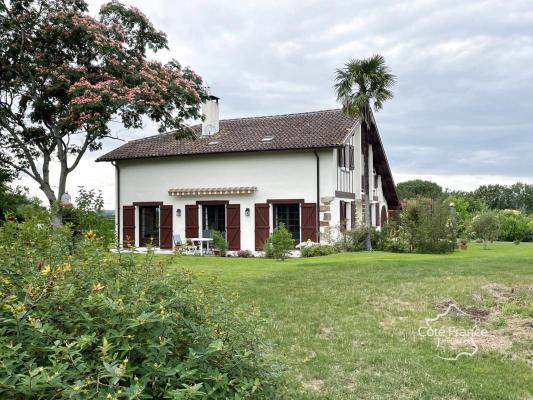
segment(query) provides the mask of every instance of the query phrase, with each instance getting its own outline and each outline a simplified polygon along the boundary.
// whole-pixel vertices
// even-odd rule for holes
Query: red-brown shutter
[[[346,220],[346,202],[342,200],[340,200],[340,226],[341,230],[345,231],[347,227]]]
[[[198,205],[185,205],[185,234],[186,238],[190,239],[199,237],[199,232],[198,209]]]
[[[381,213],[381,226],[383,227],[387,222],[387,211],[385,206],[382,206]]]
[[[315,242],[317,241],[317,231],[316,208],[316,203],[301,203],[301,241],[304,242],[308,240]]]
[[[351,228],[352,230],[356,228],[357,222],[357,212],[356,203],[357,202],[353,201],[351,203]]]
[[[381,226],[380,219],[380,210],[378,202],[375,206],[376,220],[376,227]]]
[[[173,209],[172,205],[160,205],[160,249],[173,249],[173,226],[172,228],[173,220]]]
[[[241,243],[240,236],[241,232],[240,221],[240,204],[228,204],[226,207],[227,217],[226,232],[228,245],[228,249],[232,251],[237,251],[241,249]]]
[[[264,245],[269,236],[270,229],[269,222],[269,204],[265,204],[257,203],[255,206],[255,247],[256,251],[263,250]]]
[[[123,206],[123,238],[122,236],[123,243],[123,247],[129,247],[135,245],[135,206]]]
[[[355,168],[354,150],[354,146],[353,145],[349,145],[349,166],[350,170],[354,170]]]

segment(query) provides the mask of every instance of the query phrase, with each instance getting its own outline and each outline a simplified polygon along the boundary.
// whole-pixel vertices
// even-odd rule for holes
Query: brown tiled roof
[[[97,161],[107,161],[174,156],[186,155],[243,152],[316,148],[333,147],[343,142],[349,131],[357,121],[353,118],[347,116],[339,109],[331,110],[271,116],[220,120],[220,130],[216,135],[208,137],[200,137],[201,125],[196,125],[192,127],[197,139],[188,139],[176,140],[173,133],[157,135],[131,141],[112,151],[98,158]],[[272,141],[261,141],[266,137],[272,137]]]

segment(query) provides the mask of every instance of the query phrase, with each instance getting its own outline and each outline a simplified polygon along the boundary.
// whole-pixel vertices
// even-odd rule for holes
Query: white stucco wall
[[[255,250],[255,238],[254,203],[264,203],[268,199],[302,199],[308,203],[316,203],[316,158],[312,150],[298,152],[266,152],[161,158],[157,159],[120,161],[120,210],[122,222],[122,206],[130,205],[134,202],[149,202],[156,201],[173,205],[173,227],[174,235],[178,234],[185,240],[185,205],[194,204],[199,200],[227,200],[231,203],[240,204],[241,220],[241,249]],[[191,196],[169,196],[168,189],[175,188],[234,187],[236,186],[255,186],[259,189],[254,194],[235,195]],[[320,159],[320,196],[333,196],[335,188],[331,168],[333,164],[333,152],[330,148],[318,151]],[[181,209],[181,217],[176,216],[176,209]],[[245,216],[246,207],[250,209],[250,216]]]

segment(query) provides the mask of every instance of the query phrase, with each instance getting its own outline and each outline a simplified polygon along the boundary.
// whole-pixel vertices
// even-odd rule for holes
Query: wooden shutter
[[[265,204],[257,203],[255,206],[255,247],[256,251],[263,250],[264,245],[269,236],[270,231],[269,220],[269,204]]]
[[[387,222],[387,211],[385,206],[382,206],[381,213],[381,226],[383,227]]]
[[[354,170],[355,168],[354,151],[354,146],[350,145],[349,148],[349,168],[350,170]]]
[[[241,249],[241,242],[240,237],[241,233],[240,220],[240,204],[228,204],[226,207],[227,217],[226,232],[228,245],[228,249],[233,251],[237,251]]]
[[[129,247],[135,245],[135,206],[123,206],[123,238],[122,236],[123,243],[123,247]]]
[[[380,221],[380,212],[379,203],[375,204],[376,222],[376,227],[381,226]]]
[[[173,209],[172,205],[160,205],[160,249],[173,249]]]
[[[344,157],[345,153],[344,151],[344,147],[339,147],[337,150],[338,161],[338,165],[339,167],[343,167],[344,165]]]
[[[310,239],[313,243],[317,241],[317,231],[316,208],[316,203],[301,203],[301,242],[304,242]]]
[[[187,239],[195,238],[199,237],[199,232],[198,209],[198,205],[185,205],[185,235]]]
[[[346,202],[342,200],[340,200],[340,227],[342,231],[346,230]]]
[[[351,228],[352,230],[356,228],[357,222],[357,212],[356,203],[357,202],[353,201],[350,203],[351,211]]]

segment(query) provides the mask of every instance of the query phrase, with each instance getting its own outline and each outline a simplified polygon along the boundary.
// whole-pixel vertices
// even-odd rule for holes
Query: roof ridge
[[[280,117],[300,115],[322,113],[338,111],[342,111],[342,109],[340,108],[336,108],[334,109],[328,109],[312,111],[300,112],[280,114],[265,115],[263,116],[244,117],[234,118],[222,119],[219,121],[232,121],[245,120],[260,119]]]

